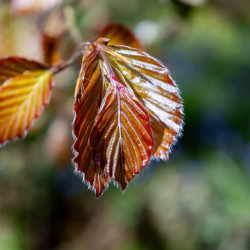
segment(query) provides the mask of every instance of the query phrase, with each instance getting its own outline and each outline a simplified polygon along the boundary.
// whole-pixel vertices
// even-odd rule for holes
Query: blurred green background
[[[149,53],[158,58],[169,68],[180,89],[184,104],[185,122],[183,135],[175,146],[168,162],[154,161],[131,183],[125,193],[112,185],[98,200],[73,172],[71,146],[73,142],[71,134],[73,115],[73,92],[79,69],[79,63],[57,75],[51,103],[37,120],[25,139],[9,143],[0,149],[0,249],[9,250],[29,249],[84,250],[149,250],[153,249],[180,250],[250,250],[250,54],[250,0],[244,0],[101,0],[97,1],[91,0],[72,1],[68,0],[65,5],[76,24],[75,37],[81,36],[82,42],[93,38],[100,28],[110,22],[120,22],[128,26],[134,31]],[[41,56],[39,24],[45,21],[40,15],[17,15],[10,10],[11,1],[0,1],[0,56],[17,55],[40,60]],[[61,49],[67,50],[68,35],[62,42]]]

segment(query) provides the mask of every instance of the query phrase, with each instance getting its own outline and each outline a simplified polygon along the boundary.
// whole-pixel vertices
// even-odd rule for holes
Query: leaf
[[[76,154],[74,161],[77,165],[77,170],[84,174],[84,180],[90,184],[90,186],[95,187],[96,196],[99,196],[103,191],[107,184],[109,180],[108,174],[104,173],[104,171],[94,162],[93,157],[93,151],[88,142],[90,134],[95,122],[95,118],[97,115],[101,102],[103,94],[102,89],[103,80],[99,62],[96,58],[97,54],[94,50],[85,61],[83,61],[82,67],[85,68],[85,72],[82,71],[79,77],[80,80],[84,77],[81,87],[84,91],[82,94],[80,88],[78,93],[74,107],[76,114],[74,125],[74,133],[77,138],[74,147]]]
[[[114,180],[121,184],[123,191],[129,182],[144,166],[148,164],[150,160],[151,150],[153,146],[153,140],[151,130],[149,124],[149,119],[147,114],[142,105],[123,87],[115,80],[111,80],[110,85],[104,97],[102,105],[95,120],[95,123],[90,135],[89,140],[90,145],[93,151],[93,161],[103,169]]]
[[[100,32],[98,37],[104,37],[110,39],[109,44],[110,45],[126,45],[131,47],[141,49],[139,50],[144,50],[142,46],[135,36],[128,28],[121,24],[112,23],[108,25]]]
[[[159,157],[164,160],[167,160],[171,144],[175,141],[175,136],[179,134],[181,127],[182,120],[181,116],[181,112],[182,107],[180,99],[178,95],[178,88],[170,76],[167,68],[160,62],[146,53],[135,49],[124,46],[107,46],[101,45],[102,49],[107,53],[107,57],[114,66],[115,71],[118,78],[126,87],[131,89],[139,100],[143,103],[149,115],[152,133],[154,138],[154,147],[152,151],[152,157]]]
[[[25,133],[31,126],[35,118],[39,116],[42,110],[43,106],[48,104],[50,97],[52,82],[52,72],[44,66],[34,61],[30,61],[24,58],[12,57],[11,57],[0,60],[0,144],[4,143],[8,140],[12,140],[18,137],[24,137]]]
[[[121,184],[123,191],[132,178],[146,165],[150,162],[150,158],[159,157],[167,160],[171,144],[175,141],[176,137],[179,133],[182,124],[181,111],[182,106],[178,94],[178,88],[170,77],[167,68],[154,58],[139,49],[115,45],[106,45],[110,39],[100,38],[90,44],[84,55],[82,66],[76,89],[74,132],[76,139],[74,146],[76,170],[83,174],[83,179],[88,182],[95,192],[97,197],[102,193],[104,189],[111,180]]]
[[[67,23],[66,12],[59,8],[59,9],[54,10],[50,15],[45,25],[42,36],[42,43],[44,62],[49,65],[53,65],[60,61],[61,57],[60,51],[59,50],[59,46],[62,39],[62,38],[69,29],[69,25]]]
[[[59,37],[50,36],[44,33],[42,36],[43,57],[43,61],[49,65],[53,65],[60,61],[60,55],[59,50],[58,50],[61,38]]]
[[[12,0],[11,4],[11,8],[14,13],[18,15],[22,15],[37,14],[43,13],[48,11],[52,9],[58,5],[63,1],[61,0]]]

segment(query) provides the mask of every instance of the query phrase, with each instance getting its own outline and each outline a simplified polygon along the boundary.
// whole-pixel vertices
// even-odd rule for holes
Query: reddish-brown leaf
[[[114,77],[110,76],[108,89],[103,99],[103,102],[99,111],[95,119],[95,123],[89,138],[89,143],[93,150],[93,159],[96,164],[107,173],[108,173],[111,179],[121,184],[123,191],[126,188],[129,182],[135,175],[139,173],[142,168],[149,163],[153,141],[151,130],[149,124],[149,118],[143,106],[129,92],[125,87],[121,86],[119,82]]]
[[[144,50],[142,46],[135,36],[128,28],[121,24],[117,24],[113,23],[108,25],[100,32],[98,37],[104,37],[110,39],[109,44],[110,45],[125,45],[142,50]]]
[[[95,122],[95,117],[96,117],[100,107],[104,91],[102,85],[103,84],[102,75],[98,59],[96,58],[97,54],[96,51],[92,51],[92,53],[83,62],[82,72],[79,77],[82,83],[81,88],[77,94],[74,108],[76,113],[74,124],[74,133],[77,139],[74,145],[74,148],[77,153],[74,160],[77,165],[77,171],[84,173],[84,180],[90,184],[90,186],[95,188],[96,196],[99,196],[103,191],[107,184],[109,180],[108,174],[107,174],[94,162],[93,157],[93,151],[89,144],[89,140],[90,134]]]
[[[48,64],[49,65],[53,65],[59,61],[60,61],[61,57],[60,51],[59,50],[59,46],[62,39],[65,33],[68,31],[69,27],[67,24],[65,13],[62,9],[58,9],[54,11],[53,11],[49,17],[49,18],[46,23],[42,36],[42,43],[44,59],[44,62]]]
[[[171,146],[180,131],[182,121],[181,116],[181,104],[178,94],[178,88],[169,76],[169,72],[160,62],[139,49],[126,46],[107,45],[109,40],[105,38],[100,38],[90,44],[84,55],[82,66],[75,93],[76,100],[75,105],[76,115],[74,125],[74,133],[76,137],[74,148],[76,152],[75,162],[77,166],[77,171],[83,173],[84,178],[96,192],[96,196],[100,195],[110,180],[120,183],[124,191],[131,179],[150,161],[150,157],[159,157],[166,160]]]
[[[5,81],[10,79],[11,78],[19,75],[23,73],[27,70],[36,70],[45,69],[46,67],[39,63],[35,61],[24,59],[26,58],[14,57],[8,57],[6,58],[0,59],[0,88]]]
[[[59,37],[50,36],[45,33],[44,33],[42,37],[43,56],[43,61],[49,65],[52,65],[56,63],[60,60],[60,54],[58,50],[59,49],[59,45],[61,38]]]
[[[175,138],[180,132],[182,121],[181,111],[182,107],[178,92],[178,88],[170,76],[167,68],[160,62],[146,53],[126,46],[107,46],[101,45],[103,50],[107,53],[107,56],[112,65],[114,65],[114,70],[119,80],[128,88],[134,91],[135,95],[144,105],[149,115],[152,132],[154,139],[154,147],[152,151],[152,157],[159,157],[164,160],[167,160],[171,145],[175,140]]]
[[[24,58],[12,57],[11,57],[0,60],[0,144],[4,143],[8,140],[12,140],[18,137],[23,137],[25,133],[31,126],[35,118],[39,116],[44,105],[48,105],[51,90],[52,80],[52,72],[44,66],[34,61],[30,61]]]

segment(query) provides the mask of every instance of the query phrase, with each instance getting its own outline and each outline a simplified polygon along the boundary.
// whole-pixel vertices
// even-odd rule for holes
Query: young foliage
[[[23,137],[25,133],[31,126],[35,118],[39,116],[43,107],[48,104],[49,101],[52,83],[52,71],[37,62],[17,57],[11,57],[0,60],[0,144],[4,143],[8,140],[12,140],[18,137]]]
[[[133,48],[138,48],[136,49],[144,50],[142,46],[133,33],[127,28],[124,25],[120,24],[114,24],[112,23],[103,28],[97,37],[104,37],[110,39],[108,43],[110,45],[124,45],[129,46]]]
[[[130,180],[146,165],[150,162],[150,158],[160,157],[166,161],[171,145],[180,131],[182,121],[181,116],[181,104],[178,94],[178,88],[172,80],[166,67],[161,63],[143,51],[141,45],[134,48],[122,45],[108,45],[110,44],[139,44],[133,35],[124,37],[125,41],[122,41],[123,34],[130,32],[119,24],[119,33],[114,33],[114,39],[111,35],[113,27],[117,32],[117,26],[114,25],[105,29],[111,39],[99,38],[90,44],[83,57],[82,67],[76,88],[75,97],[76,97],[75,108],[76,115],[74,125],[74,132],[76,139],[74,147],[76,154],[74,161],[77,166],[77,171],[83,174],[83,178],[93,187],[97,197],[102,193],[108,182],[112,180],[120,184],[124,191]],[[102,36],[106,37],[105,32],[101,32]]]
[[[86,43],[83,47],[84,51],[81,68],[75,90],[75,102],[74,106],[75,116],[73,132],[75,136],[74,148],[76,169],[95,192],[97,197],[101,195],[110,181],[118,182],[124,191],[129,183],[144,167],[149,164],[151,159],[158,157],[167,161],[171,146],[180,132],[182,121],[181,111],[182,107],[178,92],[178,88],[169,75],[169,71],[162,63],[145,52],[135,37],[127,28],[120,24],[111,24],[101,31],[99,37],[95,41]],[[62,70],[71,64],[73,59],[53,65],[58,60],[55,56],[57,52],[57,47],[51,47],[47,40],[42,41],[49,46],[44,46],[45,61],[49,66],[45,66],[40,63],[17,57],[11,57],[0,60],[0,143],[24,136],[26,131],[30,128],[33,121],[41,112],[43,106],[48,104],[51,90],[53,74]],[[53,36],[56,39],[60,39],[61,34]]]
[[[69,29],[67,22],[66,12],[61,9],[55,9],[51,14],[46,22],[45,26],[41,35],[42,37],[43,59],[43,60],[46,64],[51,65],[58,63],[61,59],[61,55],[59,50],[59,46],[63,36],[66,34]]]

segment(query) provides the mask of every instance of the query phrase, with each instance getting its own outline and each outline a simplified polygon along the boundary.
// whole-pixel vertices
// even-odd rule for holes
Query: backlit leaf
[[[112,180],[120,184],[124,191],[131,179],[146,165],[150,162],[150,158],[159,157],[166,160],[172,144],[180,131],[182,122],[181,113],[182,106],[178,94],[178,88],[172,80],[166,67],[160,62],[139,49],[120,45],[108,45],[108,39],[100,38],[91,44],[85,52],[75,94],[76,99],[75,106],[76,115],[74,125],[74,133],[77,141],[74,143],[76,170],[83,174],[84,180],[88,182],[98,196],[102,193],[108,182]]]
[[[59,37],[50,36],[45,33],[44,33],[42,37],[43,56],[43,61],[49,65],[52,65],[60,61],[60,54],[58,49],[61,38]]]
[[[61,9],[55,9],[50,15],[45,25],[42,35],[42,46],[43,50],[44,62],[49,65],[53,65],[61,60],[61,55],[59,51],[59,46],[63,36],[64,36],[67,31],[68,31],[69,27],[66,20],[65,12]]]
[[[74,145],[75,152],[78,152],[74,160],[77,165],[77,170],[84,174],[84,180],[90,183],[91,186],[95,188],[96,196],[99,196],[103,191],[107,184],[109,180],[108,174],[95,163],[93,157],[93,150],[89,144],[89,137],[95,122],[95,118],[99,110],[104,93],[102,75],[99,62],[97,58],[97,52],[93,51],[86,60],[83,61],[84,72],[82,71],[78,79],[83,79],[81,87],[77,93],[76,100],[74,108],[76,113],[74,124],[74,133],[77,139]],[[83,94],[81,89],[85,89],[84,90]]]
[[[95,123],[90,135],[89,143],[93,150],[93,158],[95,163],[102,169],[114,180],[121,184],[124,191],[128,183],[144,166],[148,164],[150,160],[151,150],[153,146],[153,140],[149,124],[149,119],[145,110],[142,106],[127,90],[114,80],[110,80],[110,85],[104,97],[102,105],[96,118]]]
[[[0,144],[4,143],[8,140],[12,140],[18,137],[23,137],[25,133],[31,126],[35,118],[39,116],[44,105],[47,105],[49,101],[52,83],[52,72],[44,66],[36,62],[16,57],[10,57],[0,60]]]
[[[143,48],[142,46],[135,36],[128,28],[121,24],[113,24],[113,23],[108,25],[100,32],[98,37],[104,37],[110,39],[109,44],[110,45],[126,45],[135,48],[139,48],[137,49],[143,50]]]
[[[109,46],[101,45],[103,50],[105,51],[109,60],[114,67],[114,72],[116,73],[117,77],[122,84],[133,91],[135,95],[145,106],[149,116],[152,131],[154,139],[154,147],[152,153],[152,157],[159,157],[162,159],[167,160],[171,144],[175,141],[175,136],[179,134],[182,122],[181,115],[181,107],[182,107],[178,93],[178,88],[169,75],[169,71],[163,64],[146,53],[135,49],[124,46]]]

